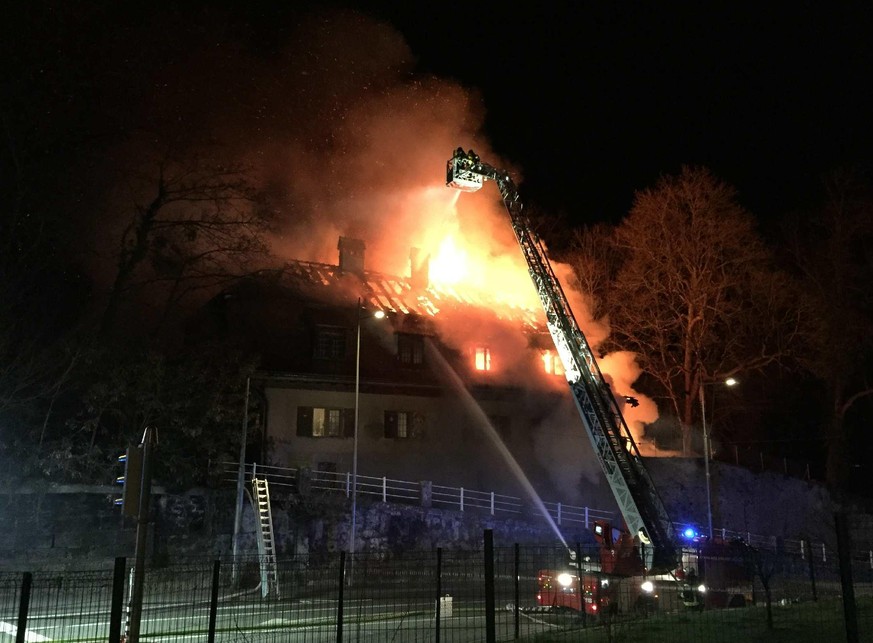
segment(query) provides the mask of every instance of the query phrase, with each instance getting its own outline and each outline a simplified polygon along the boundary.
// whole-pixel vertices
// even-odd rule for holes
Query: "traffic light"
[[[124,516],[136,518],[138,517],[142,485],[143,457],[143,450],[142,445],[128,447],[125,454],[118,456],[118,461],[125,464],[124,475],[116,478],[116,483],[120,484],[123,488],[121,497],[115,500],[115,504],[122,507],[122,512]]]

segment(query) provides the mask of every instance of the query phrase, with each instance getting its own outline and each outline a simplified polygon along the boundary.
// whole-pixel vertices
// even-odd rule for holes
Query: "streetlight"
[[[701,408],[701,415],[704,443],[704,456],[707,506],[707,517],[708,535],[711,540],[713,538],[712,507],[710,461],[711,454],[709,434],[706,422],[705,401],[704,387],[709,384],[718,383],[715,381],[702,382],[699,388],[699,397]],[[735,378],[729,377],[722,382],[730,388],[738,383]]]
[[[370,313],[363,307],[362,299],[358,297],[356,311],[357,320],[356,329],[356,351],[354,413],[353,451],[352,466],[352,497],[351,524],[348,547],[350,556],[349,563],[350,567],[349,580],[351,584],[351,574],[352,556],[355,550],[357,495],[357,472],[359,421],[360,370],[361,325],[363,320],[369,317],[382,320],[385,316],[384,310],[377,310]]]

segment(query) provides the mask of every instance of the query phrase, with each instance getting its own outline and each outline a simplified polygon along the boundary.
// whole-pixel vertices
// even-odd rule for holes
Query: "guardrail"
[[[379,477],[357,475],[357,495],[403,504],[417,504],[461,511],[484,511],[493,515],[544,518],[543,514],[518,497],[487,491],[433,484],[429,481],[415,482]],[[341,493],[350,498],[352,487],[352,474],[348,472],[334,472],[251,464],[246,463],[244,471],[245,478],[250,480],[255,473],[266,478],[272,486],[291,488],[298,493],[312,492]],[[751,546],[772,549],[779,548],[804,560],[810,558],[825,562],[834,554],[821,542],[810,542],[799,539],[784,539],[725,528],[714,529],[714,536],[725,542],[739,538]],[[586,529],[590,529],[594,520],[604,519],[615,522],[615,512],[557,502],[542,502],[549,517],[558,526],[582,525]],[[217,464],[223,481],[236,483],[239,463],[222,462]],[[681,534],[690,525],[682,523],[673,523],[676,533]],[[873,571],[873,552],[869,552],[870,567]],[[696,526],[697,533],[702,533],[702,528]],[[693,539],[689,539],[689,544],[693,546]]]
[[[417,504],[461,511],[485,511],[493,515],[535,516],[543,518],[542,514],[534,510],[531,504],[518,497],[495,492],[433,484],[429,481],[415,482],[379,477],[357,475],[357,495],[376,498],[384,502],[395,502],[403,504]],[[249,481],[254,474],[265,477],[272,487],[287,487],[301,494],[308,491],[342,493],[350,498],[352,489],[352,474],[347,472],[329,472],[246,463],[244,471],[245,478]],[[615,512],[583,506],[568,505],[560,502],[543,502],[549,516],[558,526],[569,525],[583,525],[587,530],[596,519],[614,520]],[[237,482],[239,463],[222,462],[218,464],[223,482]]]

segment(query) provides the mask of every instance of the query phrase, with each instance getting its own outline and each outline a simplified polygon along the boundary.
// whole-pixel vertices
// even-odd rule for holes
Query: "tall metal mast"
[[[666,572],[675,568],[678,556],[673,527],[665,508],[645,467],[636,444],[615,399],[573,314],[566,297],[549,261],[544,246],[523,214],[517,188],[507,173],[482,162],[474,152],[458,148],[447,164],[447,186],[465,191],[476,191],[482,187],[484,180],[493,180],[497,185],[510,216],[512,228],[526,260],[529,272],[545,312],[547,325],[562,362],[571,391],[589,437],[629,530],[643,546],[642,557],[647,571]]]

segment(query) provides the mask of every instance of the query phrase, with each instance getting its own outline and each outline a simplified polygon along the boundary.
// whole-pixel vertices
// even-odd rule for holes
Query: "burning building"
[[[408,274],[400,277],[368,269],[365,240],[339,237],[337,263],[296,261],[242,282],[210,302],[203,328],[237,339],[244,348],[261,356],[260,373],[255,385],[263,405],[261,462],[278,466],[341,472],[351,471],[357,410],[358,474],[501,492],[524,497],[522,476],[542,495],[560,501],[612,506],[610,491],[599,483],[599,469],[569,395],[563,371],[539,309],[508,303],[487,293],[431,280],[431,259],[417,248],[410,249]]]

